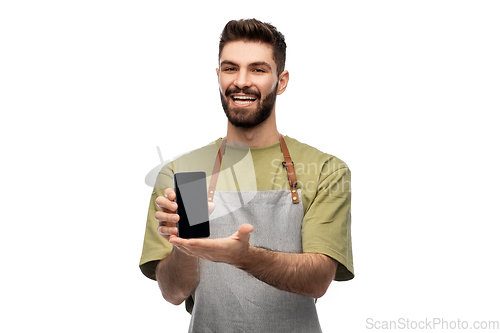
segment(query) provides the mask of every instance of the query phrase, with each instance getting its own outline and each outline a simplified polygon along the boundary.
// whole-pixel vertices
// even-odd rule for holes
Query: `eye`
[[[228,72],[234,71],[237,70],[233,67],[227,67],[223,69],[223,71]]]
[[[258,68],[253,70],[255,71],[253,72],[261,73],[265,73],[265,70]]]

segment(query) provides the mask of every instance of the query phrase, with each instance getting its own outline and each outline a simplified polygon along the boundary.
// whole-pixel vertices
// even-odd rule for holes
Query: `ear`
[[[286,89],[288,84],[289,78],[289,72],[286,70],[285,70],[279,75],[278,82],[278,86],[277,95],[279,95],[283,93]]]
[[[219,81],[219,70],[220,69],[216,68],[216,71],[218,79]]]

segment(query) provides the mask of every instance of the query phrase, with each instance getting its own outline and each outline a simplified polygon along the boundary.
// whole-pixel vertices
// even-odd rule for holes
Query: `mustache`
[[[230,94],[241,93],[249,95],[253,95],[257,97],[259,100],[261,97],[261,95],[259,91],[257,90],[248,89],[244,88],[245,89],[235,88],[229,88],[225,91],[225,95],[227,98]]]

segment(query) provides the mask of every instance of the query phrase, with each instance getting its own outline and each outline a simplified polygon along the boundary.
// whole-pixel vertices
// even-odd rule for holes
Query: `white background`
[[[499,219],[498,120],[494,115],[500,111],[500,4],[496,1],[331,1],[279,2],[103,1],[3,1],[0,6],[1,210],[1,321],[7,332],[49,331],[54,332],[185,332],[190,318],[183,308],[170,305],[162,299],[156,283],[143,277],[138,267],[151,188],[144,183],[145,175],[160,162],[156,147],[160,147],[165,160],[225,135],[226,120],[220,104],[216,75],[219,36],[227,20],[254,17],[274,24],[285,35],[288,48],[286,68],[290,71],[289,87],[276,104],[279,131],[341,158],[350,166],[353,175],[352,230],[356,279],[332,284],[326,296],[318,301],[318,309],[324,332],[358,332],[368,330],[367,320],[380,321],[404,318],[414,321],[437,318],[449,321],[499,320]]]

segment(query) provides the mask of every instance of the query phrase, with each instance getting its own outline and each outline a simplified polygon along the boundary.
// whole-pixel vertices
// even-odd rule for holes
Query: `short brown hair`
[[[286,45],[284,37],[274,26],[268,23],[264,23],[255,19],[230,20],[224,28],[220,37],[219,50],[219,58],[226,43],[236,41],[242,41],[262,42],[271,45],[273,48],[273,58],[277,65],[278,75],[282,73],[285,67],[286,55]]]

